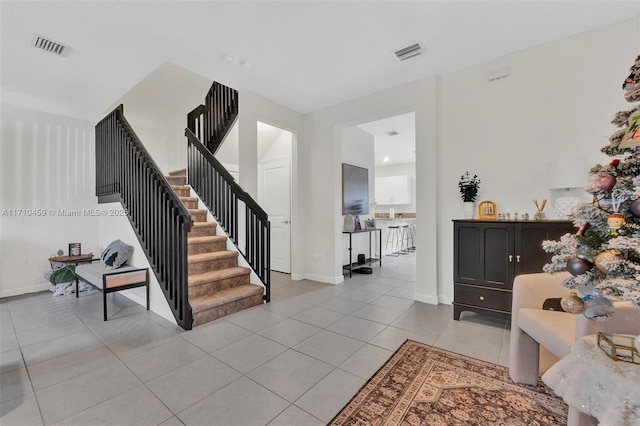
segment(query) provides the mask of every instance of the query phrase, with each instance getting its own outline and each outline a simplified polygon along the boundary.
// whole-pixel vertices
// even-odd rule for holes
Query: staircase
[[[250,269],[238,266],[238,251],[227,250],[227,237],[223,235],[216,235],[217,222],[207,222],[207,210],[198,208],[198,197],[190,197],[190,188],[187,184],[186,169],[170,172],[166,178],[188,211],[193,221],[193,225],[188,235],[188,299],[192,309],[194,327],[216,319],[263,303],[264,287],[250,283]]]

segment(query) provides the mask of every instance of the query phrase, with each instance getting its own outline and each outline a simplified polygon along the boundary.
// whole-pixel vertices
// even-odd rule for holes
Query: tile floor
[[[356,275],[337,286],[308,281],[290,281],[288,274],[272,274],[272,302],[210,323],[187,332],[120,295],[109,295],[109,321],[102,322],[101,294],[94,291],[81,294],[80,298],[43,293],[0,300],[0,422],[3,426],[55,424],[70,425],[284,425],[309,426],[326,424],[407,338],[503,365],[508,362],[509,323],[465,312],[461,321],[453,321],[451,305],[430,306],[411,300],[415,286],[415,254],[394,258],[384,257],[382,268],[374,268],[374,275]]]

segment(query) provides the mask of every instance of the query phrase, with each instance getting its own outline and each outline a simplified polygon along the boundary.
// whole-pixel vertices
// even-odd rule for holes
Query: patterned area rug
[[[567,405],[540,381],[537,386],[515,385],[509,377],[507,368],[426,345],[408,339],[386,363],[360,390],[341,412],[331,421],[330,425],[520,425],[563,425],[567,423]]]

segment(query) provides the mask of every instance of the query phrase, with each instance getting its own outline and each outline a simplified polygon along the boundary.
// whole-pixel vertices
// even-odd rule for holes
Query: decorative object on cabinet
[[[475,202],[478,194],[479,186],[481,182],[477,175],[473,175],[473,178],[467,170],[461,177],[458,183],[460,194],[463,202]]]
[[[472,219],[474,218],[475,206],[475,202],[463,202],[463,215],[465,219]]]
[[[497,220],[497,207],[495,203],[488,200],[486,200],[479,203],[478,208],[478,218],[481,220]],[[517,216],[516,219],[517,221]]]
[[[374,229],[376,228],[376,224],[375,219],[371,218],[373,219],[365,219],[365,229]]]
[[[463,220],[454,220],[454,319],[458,320],[462,311],[472,311],[510,319],[511,305],[511,292],[514,279],[518,274],[540,272],[550,257],[542,248],[542,241],[557,238],[574,230],[573,223],[569,221],[517,222],[513,221],[487,222]]]
[[[538,199],[534,199],[533,202],[537,209],[536,213],[534,215],[534,219],[537,220],[543,220],[547,217],[546,216],[544,212],[544,209],[546,205],[547,199],[543,199],[541,203],[538,203]]]
[[[557,218],[563,220],[567,220],[575,210],[580,202],[580,198],[576,196],[572,190],[581,188],[584,189],[586,178],[586,158],[582,157],[566,157],[559,160],[554,160],[550,162],[547,168],[547,172],[549,187],[556,194],[554,206]]]

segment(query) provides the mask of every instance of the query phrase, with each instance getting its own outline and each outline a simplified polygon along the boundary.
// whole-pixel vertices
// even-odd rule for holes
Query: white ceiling
[[[300,112],[309,112],[388,87],[436,73],[446,73],[552,40],[637,16],[640,11],[639,1],[394,1],[280,1],[95,1],[37,1],[4,1],[0,2],[1,28],[1,90],[43,98],[94,113],[102,113],[117,99],[166,60],[206,77],[240,89],[251,90]],[[29,47],[35,32],[72,47],[65,58]],[[400,63],[394,58],[393,51],[417,41],[426,49],[426,55]],[[224,62],[227,54],[251,63],[251,68],[234,66]]]
[[[415,113],[412,112],[367,123],[356,126],[362,130],[374,136],[375,148],[375,167],[380,166],[415,162]],[[399,134],[391,136],[386,133],[394,131]],[[384,157],[388,157],[388,161],[384,161]]]

